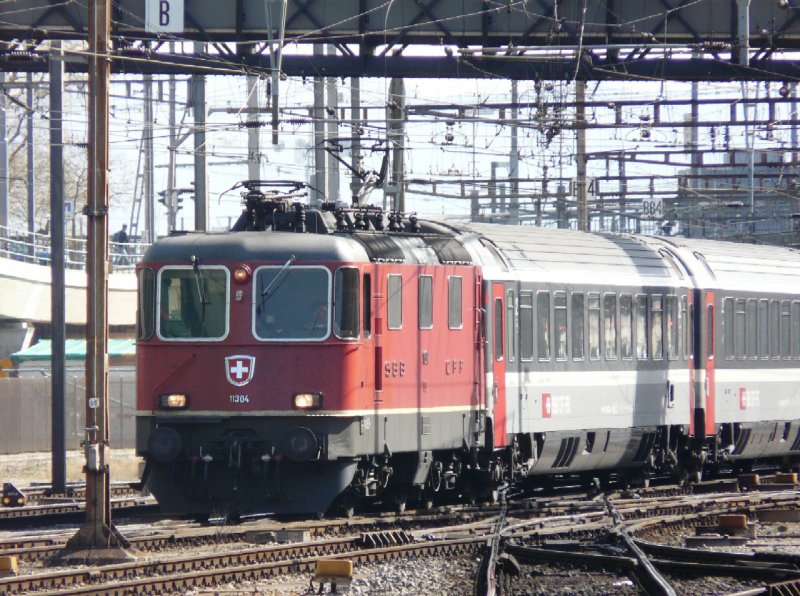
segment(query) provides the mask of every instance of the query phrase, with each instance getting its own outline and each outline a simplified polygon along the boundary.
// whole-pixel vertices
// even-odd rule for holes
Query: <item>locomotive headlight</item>
[[[323,397],[321,393],[317,392],[313,393],[303,393],[295,394],[293,399],[294,407],[302,410],[319,409],[322,407]]]
[[[188,396],[185,394],[161,394],[159,397],[159,404],[161,409],[185,409],[188,405]]]
[[[236,267],[233,273],[233,278],[237,283],[242,284],[246,283],[250,279],[251,273],[250,268],[246,265],[240,265]]]

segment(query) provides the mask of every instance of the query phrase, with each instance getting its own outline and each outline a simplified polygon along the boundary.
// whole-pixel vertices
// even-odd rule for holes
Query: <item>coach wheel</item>
[[[435,494],[433,490],[427,485],[422,491],[421,499],[424,509],[429,511],[433,509],[434,505],[434,498]]]

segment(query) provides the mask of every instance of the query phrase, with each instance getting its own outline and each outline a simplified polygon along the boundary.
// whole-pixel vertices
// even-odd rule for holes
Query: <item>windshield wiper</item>
[[[262,296],[261,305],[262,307],[265,302],[278,288],[278,282],[283,280],[285,273],[296,258],[295,255],[291,255],[280,270],[266,288],[262,291],[261,296]]]

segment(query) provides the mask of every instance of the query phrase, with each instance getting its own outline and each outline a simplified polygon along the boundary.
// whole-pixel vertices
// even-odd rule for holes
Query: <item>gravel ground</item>
[[[520,576],[511,578],[507,576],[499,578],[498,593],[504,596],[525,596],[529,595],[546,596],[556,595],[569,596],[597,596],[610,594],[619,595],[637,595],[642,593],[632,581],[624,574],[548,564],[522,564]]]
[[[359,565],[354,568],[354,580],[348,589],[338,588],[337,593],[365,596],[472,596],[473,584],[480,560],[475,557],[460,556],[455,558],[429,557]],[[308,594],[311,574],[299,574],[251,583],[245,583],[227,586],[221,585],[213,590],[205,590],[190,593],[196,595],[255,594],[270,596]],[[330,586],[326,586],[325,593],[330,593]],[[315,593],[318,585],[315,581]]]
[[[26,487],[36,483],[51,481],[51,455],[48,451],[43,453],[28,453],[5,455],[0,455],[0,482],[11,482],[20,487]],[[139,464],[141,460],[135,454],[134,449],[111,449],[110,455],[111,482],[135,481],[139,479]],[[67,482],[80,482],[85,479],[82,470],[84,463],[84,453],[80,450],[67,451]]]

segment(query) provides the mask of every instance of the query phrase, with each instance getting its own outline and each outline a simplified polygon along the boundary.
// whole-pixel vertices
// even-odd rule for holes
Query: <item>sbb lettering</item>
[[[463,373],[464,365],[463,360],[446,360],[445,363],[445,372],[447,376]]]
[[[384,363],[385,377],[399,377],[405,375],[405,363],[402,361],[388,361]]]

